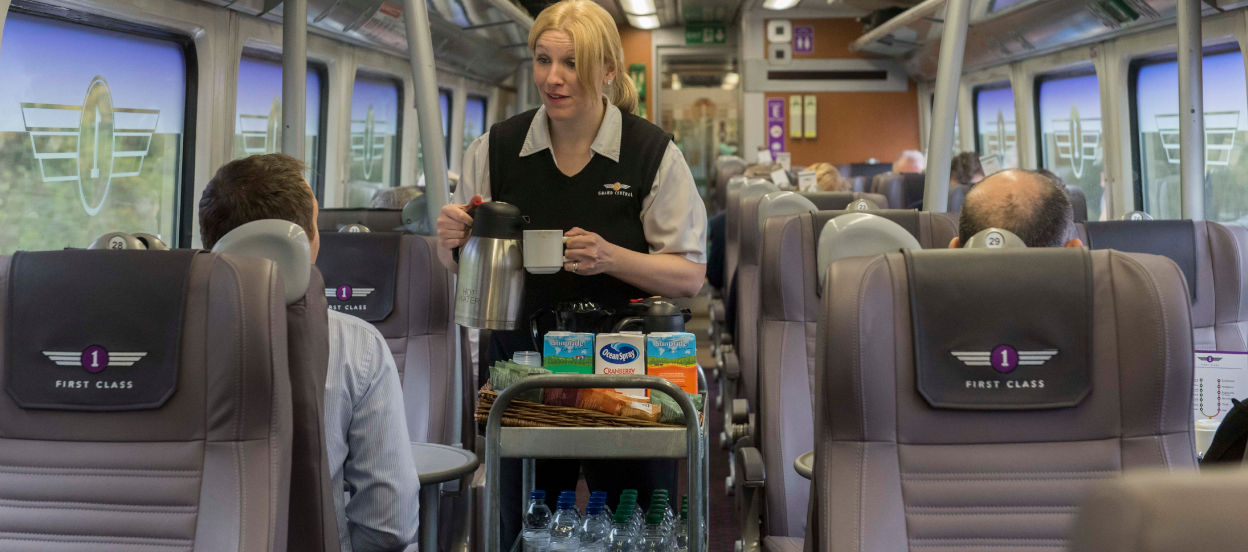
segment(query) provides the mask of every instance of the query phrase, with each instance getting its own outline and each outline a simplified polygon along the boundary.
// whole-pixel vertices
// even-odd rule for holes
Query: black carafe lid
[[[525,221],[521,212],[517,206],[504,202],[497,201],[483,203],[476,207],[471,233],[474,237],[521,240]]]

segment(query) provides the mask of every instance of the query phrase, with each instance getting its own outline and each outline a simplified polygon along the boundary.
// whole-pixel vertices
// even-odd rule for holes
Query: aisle
[[[707,399],[711,406],[707,409],[709,420],[709,485],[710,509],[708,517],[710,535],[708,551],[713,552],[733,552],[733,542],[739,537],[739,530],[733,515],[732,499],[724,493],[724,482],[729,473],[728,453],[719,447],[719,436],[723,428],[723,414],[713,407],[717,392],[713,374],[708,371],[709,387]],[[694,300],[691,307],[695,316],[687,326],[688,330],[696,333],[699,337],[698,358],[702,366],[710,366],[712,360],[709,349],[709,342],[703,337],[709,324],[705,302],[708,293],[706,289]]]

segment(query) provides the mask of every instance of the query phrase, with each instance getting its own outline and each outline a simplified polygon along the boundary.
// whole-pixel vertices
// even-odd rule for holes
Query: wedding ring
[[[573,265],[572,270],[575,273],[579,272],[579,261],[574,261]]]

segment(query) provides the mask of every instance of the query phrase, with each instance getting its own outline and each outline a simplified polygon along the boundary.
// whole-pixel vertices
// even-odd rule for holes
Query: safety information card
[[[1221,421],[1232,407],[1231,398],[1243,399],[1248,391],[1248,384],[1243,392],[1239,391],[1240,382],[1248,382],[1248,352],[1210,351],[1195,351],[1195,372],[1193,405],[1196,420],[1209,419]]]

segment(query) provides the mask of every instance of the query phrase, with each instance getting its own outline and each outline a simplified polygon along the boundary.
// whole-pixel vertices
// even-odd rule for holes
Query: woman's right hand
[[[472,217],[466,212],[469,206],[482,200],[481,196],[477,193],[468,204],[448,204],[443,207],[436,223],[439,247],[449,250],[453,250],[463,245],[468,239],[473,221]]]

